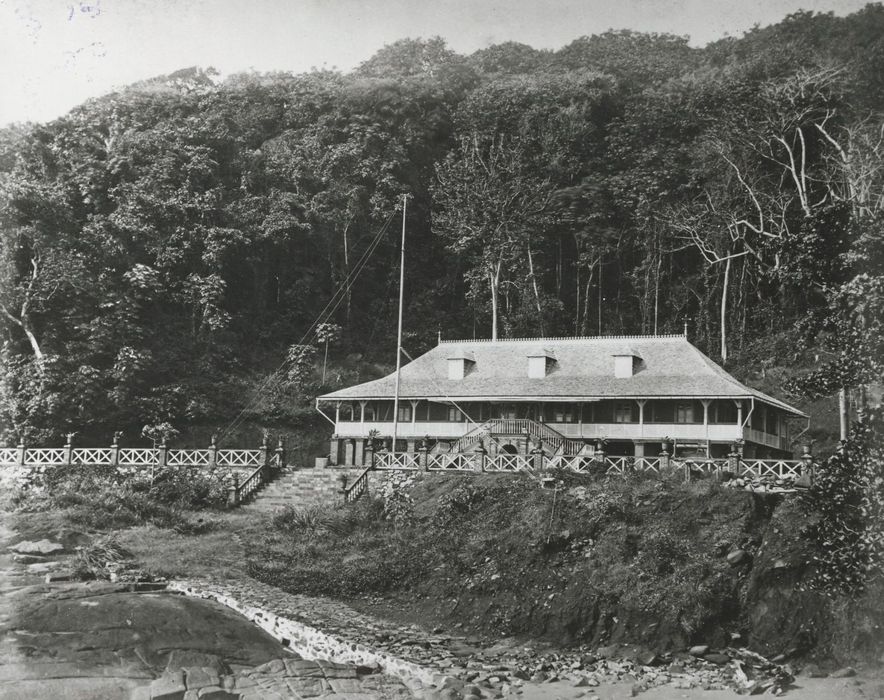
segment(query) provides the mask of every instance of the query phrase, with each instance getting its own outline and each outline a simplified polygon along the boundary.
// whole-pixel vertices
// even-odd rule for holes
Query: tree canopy
[[[688,322],[692,342],[744,378],[768,367],[789,365],[791,374],[776,386],[812,398],[848,391],[859,396],[881,376],[884,95],[884,7],[871,5],[847,18],[801,12],[775,25],[693,49],[683,37],[622,31],[581,38],[555,52],[508,42],[461,57],[439,38],[405,39],[387,46],[352,72],[241,74],[219,81],[211,70],[188,69],[137,84],[89,102],[48,124],[18,125],[0,131],[0,328],[4,374],[0,391],[4,436],[48,441],[71,429],[100,436],[121,428],[136,436],[143,424],[219,425],[238,414],[255,388],[275,379],[253,417],[265,423],[298,422],[318,389],[367,378],[394,355],[399,233],[389,222],[403,194],[409,194],[405,324],[407,350],[413,355],[445,337],[678,332]],[[328,338],[311,327],[317,319],[340,329]]]

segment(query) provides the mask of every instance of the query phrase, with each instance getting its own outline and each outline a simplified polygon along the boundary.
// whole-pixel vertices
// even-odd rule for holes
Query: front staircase
[[[271,481],[263,486],[242,508],[246,510],[265,512],[280,510],[286,506],[297,508],[321,507],[326,508],[337,508],[344,504],[341,476],[347,476],[346,486],[350,485],[363,473],[364,469],[328,468],[313,468],[297,469],[287,466]]]
[[[556,455],[576,455],[581,453],[585,446],[584,441],[571,439],[565,437],[545,423],[525,418],[527,419],[493,419],[478,425],[452,444],[451,452],[468,452],[475,448],[479,442],[489,438],[493,439],[499,437],[520,437],[527,433],[534,442],[542,444],[543,452],[549,457]]]

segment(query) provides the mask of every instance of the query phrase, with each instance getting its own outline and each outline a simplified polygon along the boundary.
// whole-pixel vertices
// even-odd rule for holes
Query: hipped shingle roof
[[[742,384],[688,342],[684,336],[635,336],[625,337],[459,341],[445,341],[401,368],[400,398],[439,400],[521,400],[572,401],[610,398],[755,398],[799,416],[807,415],[777,399]],[[319,400],[393,399],[395,390],[395,373],[385,377],[326,394]],[[544,378],[528,378],[528,357],[541,347],[555,358]],[[474,360],[462,380],[448,379],[447,361],[455,351]],[[613,356],[625,354],[638,356],[633,376],[615,379]]]

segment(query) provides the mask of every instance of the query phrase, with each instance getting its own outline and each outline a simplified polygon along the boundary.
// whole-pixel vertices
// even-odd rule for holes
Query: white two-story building
[[[525,453],[541,444],[547,453],[586,454],[601,446],[610,455],[657,456],[665,447],[677,456],[724,457],[736,444],[746,457],[790,457],[793,449],[790,435],[794,425],[806,425],[807,415],[781,401],[742,384],[689,343],[685,335],[444,341],[401,369],[396,451],[413,451],[425,442],[432,452],[471,451],[481,444],[491,452]],[[363,464],[369,438],[391,450],[396,376],[392,375],[319,396],[316,404],[334,424],[329,456],[333,464]]]

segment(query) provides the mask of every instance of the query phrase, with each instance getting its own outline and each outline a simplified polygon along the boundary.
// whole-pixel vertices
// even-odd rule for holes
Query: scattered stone
[[[208,686],[199,689],[197,696],[198,700],[239,700],[239,693],[232,693],[218,686]]]
[[[63,552],[65,549],[64,545],[47,539],[43,539],[36,541],[24,541],[10,547],[12,551],[22,554],[34,554],[49,555]]]
[[[697,645],[692,647],[687,651],[690,655],[699,657],[703,656],[708,653],[709,649],[709,645]]]
[[[619,645],[610,645],[601,647],[597,650],[598,656],[604,659],[610,659],[616,657],[618,653],[619,649]]]
[[[737,549],[727,554],[727,559],[728,563],[732,566],[737,566],[746,561],[748,557],[747,551],[741,549]]]
[[[732,658],[726,654],[714,652],[708,653],[703,656],[704,660],[714,663],[718,665],[723,665],[729,663]]]
[[[828,677],[828,673],[820,669],[819,666],[813,663],[810,663],[805,666],[802,674],[810,678],[823,678]]]
[[[220,682],[219,674],[213,668],[200,666],[198,667],[187,667],[183,669],[184,672],[186,685],[188,690],[197,690],[204,687],[214,686],[218,686]]]
[[[835,678],[845,678],[852,677],[856,675],[856,670],[852,667],[845,667],[835,671],[830,674],[830,677]]]
[[[657,653],[652,651],[645,651],[637,653],[635,661],[645,666],[653,666],[660,663],[661,659]]]
[[[183,671],[179,670],[165,673],[160,677],[151,682],[150,687],[150,696],[151,700],[180,700],[183,696],[186,690]]]

